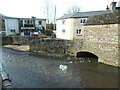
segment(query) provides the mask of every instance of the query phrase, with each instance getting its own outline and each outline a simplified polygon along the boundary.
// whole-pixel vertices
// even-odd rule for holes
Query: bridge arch
[[[91,52],[83,51],[79,51],[81,52],[77,52],[76,55],[77,58],[92,58],[97,61],[98,61],[99,57],[95,54]]]

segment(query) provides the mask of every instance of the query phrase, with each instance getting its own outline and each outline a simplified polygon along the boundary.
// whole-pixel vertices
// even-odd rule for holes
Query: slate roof
[[[93,15],[97,15],[106,14],[112,13],[111,10],[104,10],[100,11],[96,11],[84,12],[78,12],[70,14],[66,14],[63,16],[57,19],[58,20],[62,19],[75,18],[81,18],[88,17]]]
[[[4,16],[4,18],[9,19],[34,19],[32,18],[24,18],[14,17]],[[36,20],[47,20],[44,18],[33,18]]]

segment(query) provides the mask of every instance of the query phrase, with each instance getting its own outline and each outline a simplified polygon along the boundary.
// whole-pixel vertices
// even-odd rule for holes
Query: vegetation
[[[115,12],[113,13],[101,15],[97,15],[89,17],[89,19],[87,21],[86,25],[94,25],[107,24],[114,24],[118,23],[116,24],[120,23],[120,12]]]
[[[52,24],[47,24],[46,28],[47,27],[46,29],[49,30],[56,30],[56,24],[50,23]]]
[[[53,31],[47,30],[45,32],[46,37],[47,36],[51,36],[55,33]]]
[[[20,33],[17,33],[16,36],[20,36]]]
[[[72,14],[70,13],[80,12],[80,7],[76,6],[73,6],[69,8],[66,12],[66,14]]]
[[[42,26],[42,29],[40,30],[44,35],[45,33],[45,27]]]

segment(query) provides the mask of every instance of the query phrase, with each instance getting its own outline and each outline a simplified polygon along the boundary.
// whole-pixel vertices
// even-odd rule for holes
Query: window
[[[85,23],[85,19],[83,19],[83,23]]]
[[[82,35],[82,30],[80,29],[78,29],[76,33],[78,34],[76,35]]]
[[[25,21],[25,25],[27,21],[25,19],[24,23]]]
[[[20,20],[21,23],[23,23],[23,20]]]
[[[31,21],[31,25],[33,23],[31,19],[30,23]]]
[[[80,23],[83,23],[81,18]]]
[[[29,24],[29,20],[27,20],[27,24]]]
[[[23,27],[23,20],[20,20],[20,26]]]
[[[62,20],[62,24],[65,24],[65,20]]]
[[[11,32],[15,32],[15,29],[11,29]]]
[[[81,24],[86,23],[86,19],[81,18],[80,21],[80,23],[83,23]]]
[[[39,25],[43,24],[42,23],[42,21],[39,21]]]
[[[62,33],[64,34],[65,33],[65,29],[62,29]]]

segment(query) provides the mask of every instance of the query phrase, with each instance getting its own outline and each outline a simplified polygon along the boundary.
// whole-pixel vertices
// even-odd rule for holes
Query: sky
[[[0,13],[7,16],[16,17],[20,17],[31,18],[29,17],[34,16],[38,18],[46,18],[46,16],[43,9],[44,5],[44,0],[0,0]],[[48,1],[53,2],[53,5],[57,4],[56,5],[56,18],[61,17],[67,10],[68,9],[72,6],[75,5],[79,6],[81,8],[81,12],[90,11],[105,10],[108,4],[109,6],[110,4],[113,0],[54,0],[49,1],[51,0]],[[120,1],[120,0],[114,0],[115,1],[117,2]]]

